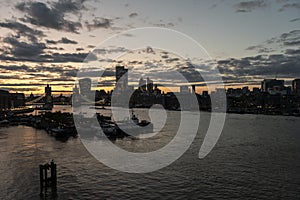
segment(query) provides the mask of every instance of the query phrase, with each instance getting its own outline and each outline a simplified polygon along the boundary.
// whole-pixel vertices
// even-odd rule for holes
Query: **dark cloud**
[[[137,17],[138,15],[138,13],[134,12],[136,13],[132,13],[128,16],[131,18]]]
[[[4,65],[0,65],[0,71],[2,72],[4,70],[10,72],[10,71],[13,72],[27,72],[32,71],[31,68],[25,65],[17,66],[19,65],[10,65],[6,66]]]
[[[53,7],[61,12],[66,13],[70,13],[68,12],[75,13],[79,13],[80,11],[81,10],[86,9],[83,4],[86,1],[84,0],[75,0],[77,1],[71,0],[60,0],[58,1],[53,3]]]
[[[296,19],[291,19],[290,22],[295,22],[300,20],[300,18],[294,18]]]
[[[204,80],[201,75],[193,65],[189,64],[190,65],[183,66],[179,66],[177,70],[180,74],[181,74],[186,78],[188,82],[192,83],[193,82],[202,82]]]
[[[10,44],[11,46],[8,50],[11,55],[16,58],[31,58],[39,56],[42,52],[43,54],[44,49],[46,49],[46,45],[44,43],[40,43],[32,41],[31,43],[22,42],[20,41],[15,37],[7,37],[3,39],[3,42]]]
[[[43,83],[30,83],[28,84],[24,83],[20,83],[6,84],[0,83],[0,87],[23,87],[23,86],[36,87],[45,86],[45,84]],[[64,84],[60,83],[54,83],[50,85],[53,86],[60,86],[71,85],[75,85],[72,83],[68,83]],[[18,89],[16,88],[14,88],[16,89]],[[30,89],[29,91],[31,91]],[[21,88],[18,88],[19,89]]]
[[[65,49],[61,47],[47,47],[47,49],[54,50],[58,50],[63,51]]]
[[[46,40],[46,43],[49,44],[57,44],[57,41],[51,40]]]
[[[245,49],[246,50],[253,50],[258,52],[259,53],[269,53],[274,51],[275,50],[262,46],[264,45],[253,45],[255,46],[250,46]]]
[[[287,9],[300,9],[300,3],[287,3],[285,4],[277,11],[281,12]]]
[[[300,30],[294,30],[292,31],[291,31],[287,33],[282,34],[279,39],[278,42],[284,43],[282,44],[286,46],[291,46],[300,45]]]
[[[78,44],[78,42],[73,40],[71,40],[65,37],[62,37],[61,39],[57,41],[51,40],[46,40],[47,44],[59,44],[57,43],[66,44]]]
[[[97,60],[97,58],[94,54],[90,53],[66,53],[60,54],[62,53],[55,53],[53,54],[49,54],[41,56],[44,63],[45,62],[54,62],[58,63],[73,62],[82,62],[85,60],[91,61],[96,60]]]
[[[68,39],[69,38],[63,37],[62,39],[58,41],[59,43],[68,44],[78,44],[76,41]]]
[[[86,22],[85,23],[85,24],[89,31],[99,28],[110,28],[112,24],[112,20],[111,19],[103,18],[95,18],[92,23]]]
[[[112,47],[108,49],[106,48],[105,50],[104,48],[100,49],[95,49],[94,48],[93,53],[98,54],[110,54],[119,53],[128,52],[129,50],[123,47]]]
[[[300,57],[300,49],[299,48],[297,49],[288,49],[284,52],[287,54],[295,55],[299,55]]]
[[[256,9],[261,8],[265,8],[267,5],[265,1],[263,0],[255,0],[251,1],[246,1],[238,3],[234,5],[236,12],[250,12]]]
[[[265,41],[264,43],[257,45],[250,46],[245,49],[246,50],[258,51],[256,52],[258,53],[267,53],[274,52],[274,46],[271,45],[277,45],[281,49],[285,50],[282,48],[289,48],[293,46],[299,46],[300,44],[300,30],[292,30],[292,31],[285,33],[284,33],[277,37],[274,37]]]
[[[81,22],[74,22],[66,19],[65,14],[72,12],[78,12],[81,7],[75,6],[79,4],[73,1],[67,0],[63,0],[55,3],[51,6],[41,2],[36,2],[18,3],[16,6],[17,9],[25,13],[25,17],[20,20],[30,23],[34,25],[49,28],[77,33],[79,28],[81,27]]]
[[[4,75],[0,74],[0,80],[2,80],[9,79],[7,80],[16,79],[20,79],[20,76],[16,75]],[[1,87],[1,83],[0,85]]]
[[[300,58],[298,55],[272,54],[274,55],[264,56],[247,57],[239,59],[230,59],[218,61],[218,66],[220,73],[226,76],[230,76],[237,77],[240,79],[249,79],[249,77],[258,77],[262,79],[268,77],[273,77],[277,74],[282,77],[287,78],[294,78],[300,76],[300,67],[299,69],[300,62]]]
[[[161,19],[160,21],[162,22],[160,23],[153,23],[152,25],[159,27],[174,27],[175,26],[174,23],[170,22],[163,23]]]
[[[22,23],[16,22],[18,21],[6,20],[6,22],[0,22],[0,27],[7,28],[15,31],[18,36],[18,37],[25,36],[23,37],[27,37],[32,41],[37,41],[37,35],[38,37],[42,37],[44,36],[43,32],[36,29],[33,29]]]
[[[79,62],[88,61],[86,62],[91,61],[97,60],[97,56],[91,53],[57,53],[45,54],[41,54],[41,50],[38,46],[34,46],[26,44],[27,43],[22,44],[16,48],[12,49],[11,52],[12,55],[2,54],[0,56],[0,60],[11,61],[27,62],[52,63],[50,62],[57,63]],[[34,51],[30,51],[31,48]]]
[[[103,80],[99,82],[98,81],[97,87],[110,87],[115,86],[115,80]]]
[[[171,63],[181,60],[178,58],[169,58],[164,61],[167,63]]]

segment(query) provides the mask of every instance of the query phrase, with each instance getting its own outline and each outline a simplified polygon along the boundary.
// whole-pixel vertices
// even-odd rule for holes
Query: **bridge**
[[[35,99],[31,101],[25,103],[27,106],[32,105],[40,105],[45,103],[37,103],[42,100],[45,96],[41,96],[39,97],[38,97]]]
[[[106,100],[102,99],[98,101],[93,101],[90,99],[84,96],[80,95],[79,94],[80,102],[81,104],[86,105],[93,105],[97,104],[104,105]],[[46,94],[43,95],[38,97],[32,100],[25,103],[27,105],[25,106],[40,105],[45,105],[45,102]],[[50,101],[49,103],[51,103]]]

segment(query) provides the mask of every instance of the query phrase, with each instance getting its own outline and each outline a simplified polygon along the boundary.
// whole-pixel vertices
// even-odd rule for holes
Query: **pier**
[[[52,196],[57,196],[57,170],[56,165],[53,160],[49,163],[51,164],[47,163],[43,165],[39,165],[40,181],[40,196],[43,197],[47,197],[47,190],[50,186]],[[50,177],[48,177],[48,171],[50,171]]]

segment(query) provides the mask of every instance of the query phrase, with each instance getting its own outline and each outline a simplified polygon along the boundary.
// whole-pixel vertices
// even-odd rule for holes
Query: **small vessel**
[[[132,115],[131,119],[115,122],[116,131],[117,137],[119,137],[123,138],[123,137],[131,135],[131,136],[138,137],[138,135],[143,134],[149,133],[153,133],[153,124],[150,122],[146,120],[141,120],[141,122],[132,110]]]

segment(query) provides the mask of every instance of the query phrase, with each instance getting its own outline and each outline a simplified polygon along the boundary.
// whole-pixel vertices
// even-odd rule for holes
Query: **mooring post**
[[[47,163],[43,165],[39,165],[40,173],[40,195],[43,196],[43,192],[44,192],[46,197],[47,193],[47,188],[51,186],[51,190],[54,196],[57,196],[56,192],[57,188],[56,189],[57,183],[57,174],[56,165],[53,160],[52,160],[50,164]],[[47,172],[50,168],[50,176],[48,179]]]
[[[48,164],[44,165],[44,174],[45,188],[49,187],[48,186],[48,182],[47,171],[48,168],[47,165]]]
[[[44,194],[43,193],[44,184],[43,181],[44,183],[43,170],[43,165],[39,165],[40,175],[40,195]]]
[[[52,159],[50,166],[51,172],[51,184],[54,186],[58,185],[57,184],[57,178],[56,169],[56,165]]]

